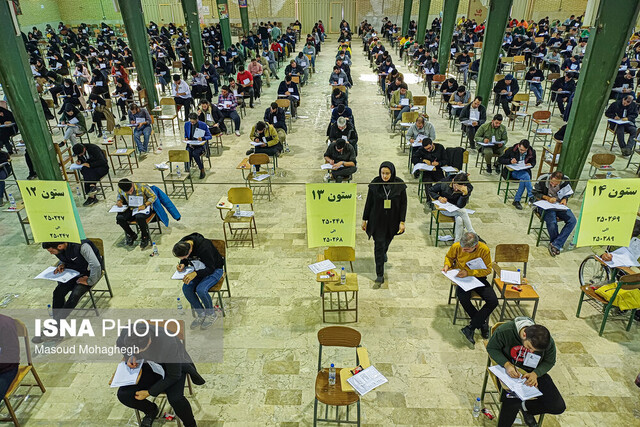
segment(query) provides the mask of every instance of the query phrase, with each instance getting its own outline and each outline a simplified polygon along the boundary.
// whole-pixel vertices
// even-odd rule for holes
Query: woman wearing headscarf
[[[406,186],[403,180],[396,176],[396,170],[393,163],[386,161],[380,165],[379,175],[372,180],[369,186],[363,217],[362,229],[366,232],[369,238],[374,237],[374,256],[376,267],[376,289],[384,282],[384,264],[387,259],[387,250],[395,235],[404,233],[407,204]]]
[[[79,142],[77,135],[86,132],[86,123],[83,114],[72,104],[66,104],[64,111],[58,122],[62,125],[67,125],[63,128],[64,136],[64,140],[58,145],[63,146],[67,141],[74,145]]]

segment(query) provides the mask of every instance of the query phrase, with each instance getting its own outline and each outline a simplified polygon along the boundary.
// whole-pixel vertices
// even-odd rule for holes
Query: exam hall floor
[[[292,152],[281,156],[271,201],[259,197],[255,204],[258,232],[256,247],[232,245],[228,250],[229,275],[233,298],[226,300],[224,359],[218,364],[197,364],[207,383],[195,389],[195,396],[190,398],[200,426],[311,426],[318,351],[316,332],[323,327],[318,286],[306,265],[315,261],[320,248],[307,249],[304,182],[322,182],[321,164],[329,112],[326,101],[335,37],[326,42],[316,64],[318,72],[304,88],[300,115],[307,116],[294,123],[288,139]],[[474,399],[479,396],[487,357],[479,336],[475,349],[470,349],[452,321],[453,306],[445,304],[450,285],[439,272],[448,246],[435,247],[428,230],[429,218],[418,201],[416,181],[408,174],[406,153],[399,150],[399,134],[389,134],[389,118],[374,84],[376,77],[355,41],[352,72],[355,83],[349,94],[360,138],[357,174],[357,216],[359,224],[369,181],[376,176],[381,161],[392,160],[408,186],[407,232],[391,243],[383,288],[374,291],[373,243],[357,228],[355,270],[359,278],[359,322],[346,325],[359,330],[372,362],[390,381],[362,399],[363,425],[395,425],[466,426],[478,423],[494,424],[483,417],[475,422],[471,414]],[[475,187],[469,207],[477,211],[471,216],[475,228],[492,249],[499,243],[527,243],[532,246],[528,274],[541,297],[536,321],[550,328],[559,350],[557,363],[550,373],[568,404],[565,414],[545,418],[545,426],[615,426],[640,424],[635,384],[640,337],[637,323],[626,333],[620,322],[610,321],[602,338],[596,333],[602,316],[586,305],[580,319],[574,317],[579,295],[578,265],[591,251],[587,248],[568,251],[553,259],[526,231],[530,210],[518,211],[496,195],[497,176],[480,175],[474,166],[475,152],[471,152],[470,178]],[[212,238],[223,238],[222,224],[214,204],[232,187],[244,185],[240,171],[234,169],[250,147],[247,134],[275,96],[278,82],[274,82],[242,122],[242,137],[224,136],[224,154],[212,158],[213,169],[203,181],[196,179],[196,191],[189,200],[173,199],[184,217],[155,237],[160,256],[149,257],[150,250],[123,247],[123,234],[108,211],[116,195],[108,190],[107,201],[78,209],[87,235],[105,240],[106,263],[115,295],[107,304],[114,308],[175,307],[175,298],[182,295],[178,283],[169,279],[177,260],[171,254],[171,245],[194,230]],[[134,412],[118,403],[114,390],[107,385],[116,364],[47,364],[34,361],[48,392],[20,408],[19,414],[24,426],[135,426]],[[14,214],[0,214],[0,271],[7,272],[0,281],[0,294],[19,293],[9,308],[43,308],[51,301],[52,283],[31,279],[55,259],[37,245],[25,245]],[[180,148],[179,134],[162,133],[163,153],[149,155],[130,178],[158,184],[161,175],[152,166],[167,159],[167,148]],[[459,131],[451,132],[430,101],[427,110],[437,131],[437,141],[447,146],[459,145]],[[351,351],[325,350],[324,365],[351,366],[355,362]],[[394,52],[393,57],[408,80],[415,96],[422,90]],[[509,135],[511,143],[527,136],[519,123]],[[602,122],[591,152],[602,152]],[[22,156],[15,158],[18,177],[27,176]],[[578,213],[580,200],[572,200],[570,206]],[[558,129],[562,122],[553,118],[553,129]],[[627,161],[617,160],[616,167],[623,168]],[[117,179],[129,175],[119,171]],[[624,171],[619,176],[634,176]]]

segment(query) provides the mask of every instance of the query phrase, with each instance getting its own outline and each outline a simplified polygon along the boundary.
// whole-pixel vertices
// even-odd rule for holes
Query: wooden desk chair
[[[249,205],[252,212],[253,210],[253,193],[250,188],[242,187],[237,187],[229,189],[227,197],[230,207],[217,205],[223,224],[223,230],[225,239],[225,243],[228,248],[228,242],[233,241],[238,242],[251,241],[252,247],[254,247],[254,233],[258,235],[255,217],[255,213],[249,217],[236,217],[234,210],[235,205]],[[223,208],[227,210],[227,214],[223,217],[222,212]],[[229,228],[229,237],[227,237],[226,226]],[[249,237],[246,236],[248,230]],[[232,225],[236,225],[235,229]]]
[[[500,58],[502,65],[503,63],[504,69],[505,71],[509,71],[513,69],[514,61],[514,57],[511,57],[508,56]]]
[[[513,70],[513,74],[515,79],[518,80],[521,73],[524,76],[526,72],[526,65],[523,63],[514,63]],[[517,58],[519,57],[515,57],[513,58]]]
[[[283,108],[285,111],[285,117],[288,121],[288,129],[291,130],[292,128],[292,118],[290,108],[290,99],[279,98],[275,100],[278,105],[278,107]]]
[[[336,347],[351,348],[356,350],[355,361],[357,366],[360,364],[357,349],[360,345],[361,339],[361,334],[356,330],[351,328],[340,326],[330,326],[322,329],[318,331],[319,352],[318,355],[318,371],[315,383],[314,418],[314,426],[319,422],[323,422],[360,425],[360,399],[358,394],[354,391],[342,391],[341,368],[335,366],[336,374],[335,385],[329,385],[328,377],[329,375],[329,368],[322,368],[322,353],[323,347]],[[357,417],[356,420],[349,420],[349,405],[356,404]],[[318,418],[318,402],[325,404],[325,411],[324,418]],[[346,419],[343,420],[338,418],[340,406],[347,406]],[[329,418],[329,406],[335,407],[335,417]]]
[[[229,283],[228,278],[228,274],[226,256],[226,246],[225,241],[222,240],[210,239],[214,246],[218,251],[223,258],[224,262],[223,271],[223,275],[219,280],[214,286],[210,288],[208,292],[212,293],[216,293],[218,301],[223,317],[226,316],[223,302],[222,297],[222,293],[227,292],[229,299],[231,296]],[[226,289],[222,289],[223,283],[226,283]]]
[[[173,112],[169,114],[164,114],[158,115],[157,119],[161,126],[164,133],[164,122],[168,120],[171,124],[171,128],[174,135],[175,133],[175,129],[173,125],[174,120],[177,128],[179,123],[178,118],[177,106],[173,98],[162,98],[160,101],[160,106],[162,107],[166,106],[173,107]]]
[[[623,275],[617,282],[616,287],[611,289],[610,298],[608,301],[596,293],[595,287],[590,284],[581,286],[581,293],[576,315],[579,318],[583,301],[587,301],[602,311],[603,317],[599,331],[599,336],[602,336],[610,311],[615,302],[621,290],[627,291],[640,290],[640,274]],[[626,328],[626,331],[630,331],[637,308],[626,310],[630,313]]]
[[[172,74],[175,73],[181,73],[182,69],[183,66],[181,61],[177,60],[176,61],[172,61]]]
[[[507,128],[510,123],[512,126],[512,130],[514,130],[515,123],[520,117],[523,121],[523,127],[526,125],[527,119],[531,119],[531,113],[529,113],[529,107],[530,97],[528,93],[518,93],[515,94],[511,103],[511,113],[508,117],[509,120],[507,126]]]
[[[423,114],[426,118],[428,121],[429,117],[426,112],[427,100],[427,96],[422,95],[415,95],[417,96],[413,96],[413,102],[414,106],[419,107],[423,107]]]
[[[272,192],[271,174],[269,171],[270,160],[268,155],[264,153],[258,153],[249,155],[248,161],[251,166],[266,166],[266,170],[262,170],[255,172],[250,172],[246,178],[246,182],[249,188],[250,189],[263,187],[267,189],[268,200],[270,201],[270,196]],[[261,178],[266,175],[268,178]],[[275,166],[274,168],[274,174],[275,172]]]
[[[609,153],[600,153],[596,154],[593,154],[589,163],[590,167],[589,173],[590,179],[594,179],[596,172],[607,172],[615,170],[612,166],[616,159],[616,155]]]
[[[548,141],[546,140],[552,136],[552,131],[550,124],[551,112],[547,110],[543,110],[539,111],[535,111],[530,117],[528,137],[526,138],[530,140],[532,147],[535,143],[535,142],[540,140],[545,146]],[[535,122],[535,130],[533,125]],[[533,132],[533,139],[531,136]]]
[[[9,415],[0,419],[3,422],[13,421],[15,427],[21,427],[18,419],[16,413],[21,404],[25,402],[30,396],[31,389],[37,386],[43,393],[47,392],[33,364],[30,346],[28,331],[24,323],[18,319],[14,319],[18,338],[22,338],[24,343],[24,351],[28,360],[26,365],[21,364],[18,368],[18,373],[10,385],[3,399]],[[29,371],[33,376],[36,383],[23,383]],[[27,390],[18,395],[15,394],[19,387],[27,387]],[[14,394],[18,400],[15,406],[11,401]]]
[[[551,101],[551,93],[550,88],[554,82],[557,79],[562,77],[560,73],[548,73],[545,81],[544,82],[544,91],[549,94],[548,99],[549,104]]]
[[[105,278],[107,289],[95,289],[97,284],[89,288],[88,292],[86,293],[89,297],[90,304],[90,308],[85,308],[87,304],[85,302],[81,307],[77,307],[73,310],[91,310],[95,311],[97,317],[99,314],[96,303],[97,299],[98,300],[108,292],[110,298],[114,297],[108,276],[105,265],[104,243],[103,243],[102,239],[96,238],[88,238],[98,249],[101,259],[101,264],[102,270],[100,279],[105,276]]]
[[[442,211],[436,209],[432,209],[430,217],[430,223],[429,234],[431,235],[433,231],[435,220],[435,227],[436,231],[435,238],[435,247],[439,246],[438,245],[439,239],[439,231],[448,231],[455,235],[455,218],[443,215]]]
[[[133,170],[132,155],[137,169],[139,165],[136,149],[132,148],[123,148],[121,149],[117,149],[112,152],[106,151],[110,159],[112,167],[114,174],[116,170],[124,170],[129,169],[131,174],[133,174]],[[118,159],[119,167],[117,168],[114,167],[113,159],[114,157]],[[122,159],[124,158],[128,161],[123,169]]]
[[[120,139],[123,143],[125,148],[128,148],[127,137],[130,137],[131,143],[131,147],[134,148],[136,147],[133,135],[133,128],[128,126],[122,126],[114,128],[114,137],[113,139],[115,148],[118,149],[118,142]]]
[[[215,147],[216,153],[217,154],[221,154],[224,149],[223,144],[222,136],[222,132],[219,133],[214,135],[212,133],[212,139],[209,140],[207,144],[207,157],[211,157],[211,149]]]
[[[636,175],[640,174],[640,163],[632,162],[633,156],[636,154],[640,154],[640,144],[639,140],[640,134],[640,129],[638,129],[635,139],[635,146],[630,155],[626,167],[625,165],[625,169],[629,167],[631,165],[638,165],[638,168],[636,172]]]
[[[602,144],[603,146],[607,144],[607,142],[610,146],[610,151],[612,151],[616,143],[616,132],[618,127],[618,123],[609,122],[607,119],[607,122],[605,126],[605,130],[603,138],[603,142]],[[610,136],[610,140],[606,139]],[[609,126],[612,125],[613,127]]]
[[[547,211],[543,210],[540,214],[535,206],[532,210],[527,232],[529,235],[532,229],[536,234],[536,247],[539,246],[541,241],[550,241],[548,231],[545,226],[544,216]],[[540,221],[537,225],[533,226],[534,216]]]
[[[442,74],[434,74],[432,78],[432,89],[433,91],[430,95],[432,99],[435,99],[436,94],[439,90],[441,86],[446,79],[446,75]]]
[[[506,203],[509,198],[509,196],[514,195],[517,191],[517,186],[520,180],[512,177],[511,175],[513,171],[510,164],[502,165],[504,170],[500,173],[498,186],[497,190],[497,194],[499,197],[501,193],[504,193],[503,203]],[[516,185],[516,187],[511,187],[512,183]]]
[[[513,301],[520,311],[525,315],[520,304],[523,301],[534,301],[534,306],[531,317],[534,321],[539,301],[539,297],[533,286],[527,283],[526,276],[529,253],[529,244],[500,244],[496,246],[493,266],[493,271],[492,286],[495,286],[499,292],[498,298],[503,300],[499,321],[505,320],[505,314],[509,301]],[[512,289],[512,285],[503,282],[500,277],[502,268],[499,263],[523,263],[522,274],[521,291],[516,291]]]
[[[552,149],[546,146],[543,147],[543,152],[539,162],[539,166],[538,173],[536,179],[542,174],[543,166],[548,165],[549,169],[546,173],[550,173],[554,172],[558,164],[562,148],[562,141],[559,141],[553,138],[555,145]]]
[[[322,302],[323,322],[326,323],[326,313],[337,313],[339,318],[342,313],[353,312],[355,313],[355,318],[354,322],[358,322],[358,291],[359,291],[357,274],[353,273],[346,273],[346,283],[342,284],[339,282],[324,282],[321,294]],[[335,294],[337,298],[337,308],[334,308],[333,303],[333,295]],[[355,301],[355,306],[349,307],[349,301]],[[326,304],[326,297],[329,296],[329,308]],[[341,303],[341,294],[343,294],[344,304]],[[351,299],[349,299],[348,293],[351,292]]]
[[[150,216],[146,218],[146,222],[149,229],[149,235],[151,236],[156,231],[160,234],[162,234],[161,227],[161,222],[159,218],[156,213],[152,211]],[[138,234],[140,233],[139,227],[135,219],[130,221],[129,220],[129,224],[135,227],[135,233]]]
[[[330,247],[324,250],[324,259],[330,260],[333,262],[350,262],[351,272],[354,271],[353,267],[353,263],[355,260],[355,249],[351,247],[343,246],[338,247]]]
[[[189,193],[186,185],[186,181],[189,180],[192,194],[195,191],[189,166],[190,165],[189,152],[185,150],[169,150],[168,153],[169,161],[168,159],[169,167],[167,175],[165,177],[165,169],[158,169],[160,170],[164,187],[166,193],[174,197],[180,197],[184,196],[188,201]],[[179,168],[181,164],[185,166],[185,170],[181,171],[180,176],[175,171],[177,166]],[[167,187],[167,183],[172,184],[172,190],[169,194]],[[178,191],[176,191],[176,184],[178,184]],[[183,191],[179,191],[181,185]]]
[[[302,93],[300,82],[300,76],[296,76],[292,75],[291,77],[291,81],[296,84],[298,88],[298,91],[301,95]]]

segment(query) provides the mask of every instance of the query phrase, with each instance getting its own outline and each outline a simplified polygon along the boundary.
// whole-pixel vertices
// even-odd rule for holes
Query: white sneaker
[[[324,177],[324,179],[323,177],[324,182],[328,182],[331,176],[330,173],[327,173]]]
[[[235,135],[239,137],[241,135],[239,130],[236,130],[235,133]]]

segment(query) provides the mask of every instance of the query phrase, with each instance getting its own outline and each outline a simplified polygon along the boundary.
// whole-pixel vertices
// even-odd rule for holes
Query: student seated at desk
[[[409,144],[413,144],[416,140],[419,135],[423,136],[432,140],[436,140],[436,134],[434,126],[427,120],[422,115],[417,118],[415,123],[410,126],[406,133],[405,137]],[[412,147],[412,157],[419,148],[420,147]]]
[[[459,269],[457,276],[461,278],[473,276],[485,285],[465,292],[460,286],[456,286],[456,294],[462,306],[471,319],[469,325],[462,328],[461,332],[471,345],[475,345],[474,335],[476,328],[480,330],[483,338],[488,340],[490,331],[488,321],[491,314],[498,304],[497,296],[487,279],[492,270],[492,263],[489,248],[484,242],[480,242],[477,234],[473,231],[464,233],[459,242],[454,243],[449,249],[445,257],[443,272],[454,269]],[[470,300],[473,293],[479,295],[485,303],[479,311]]]
[[[226,133],[227,129],[224,123],[224,117],[216,105],[212,105],[210,102],[203,98],[200,103],[198,110],[198,120],[202,122],[206,123],[209,128],[211,135],[217,135],[221,133]]]
[[[206,149],[207,141],[212,138],[209,128],[205,122],[199,121],[197,113],[190,113],[187,121],[184,126],[184,141],[200,141],[205,143],[200,145],[187,144],[186,149],[189,153],[190,161],[195,161],[200,171],[199,179],[203,179],[205,177],[205,173],[202,155],[206,153]],[[197,136],[196,137],[196,132],[201,135]]]
[[[329,78],[329,84],[333,86],[341,86],[350,87],[351,85],[349,84],[348,77],[346,74],[339,66],[335,65],[331,74]]]
[[[625,97],[610,104],[604,115],[609,119],[625,121],[627,123],[618,124],[608,121],[608,125],[610,129],[615,129],[616,136],[623,156],[629,156],[633,151],[635,144],[635,138],[637,131],[635,121],[638,115],[638,106],[631,95],[626,95]],[[625,143],[624,137],[625,133],[629,135]]]
[[[65,111],[59,119],[60,125],[66,125],[64,128],[64,140],[58,145],[63,146],[68,141],[75,145],[78,141],[77,135],[79,135],[86,132],[86,124],[84,116],[73,104],[67,104],[65,107]]]
[[[539,213],[544,215],[544,220],[546,224],[550,240],[548,247],[549,252],[552,257],[559,255],[567,239],[575,227],[577,222],[575,217],[570,209],[550,209],[546,210],[536,207]],[[534,187],[534,194],[537,200],[544,200],[552,204],[557,203],[566,206],[568,199],[573,193],[571,190],[569,178],[559,171],[556,171],[550,174],[544,174],[539,177]],[[558,233],[558,221],[563,221],[565,224],[561,231]]]
[[[273,125],[260,121],[253,126],[250,135],[251,141],[261,145],[256,145],[247,151],[245,155],[265,153],[269,156],[276,156],[283,151],[283,146],[279,139],[278,133]],[[255,165],[257,172],[260,169],[260,165]]]
[[[190,267],[194,270],[184,276],[182,289],[185,297],[195,312],[196,317],[190,325],[191,329],[199,328],[204,330],[210,327],[217,319],[209,289],[217,284],[224,274],[224,259],[210,240],[199,233],[193,233],[184,237],[173,246],[173,255],[180,259],[176,269],[181,272]]]
[[[220,94],[218,98],[218,107],[221,113],[224,118],[231,118],[235,126],[235,132],[236,136],[240,136],[240,127],[241,123],[240,118],[236,110],[238,104],[236,99],[229,86],[225,85],[221,87]]]
[[[459,119],[462,124],[462,130],[466,133],[470,149],[476,149],[475,138],[476,132],[480,126],[486,122],[486,109],[482,104],[482,96],[476,96],[472,102],[461,109]]]
[[[453,110],[453,116],[459,116],[462,108],[452,108],[452,106],[463,107],[470,102],[470,93],[466,89],[466,87],[462,85],[463,86],[459,86],[454,94],[450,99],[450,101],[447,107],[450,114]]]
[[[150,244],[149,229],[146,220],[153,212],[152,206],[157,197],[149,185],[140,183],[134,183],[126,178],[122,178],[118,184],[118,196],[116,202],[117,207],[127,206],[126,210],[117,214],[116,219],[117,224],[123,229],[126,235],[125,242],[127,246],[133,246],[138,236],[134,233],[129,224],[133,218],[136,222],[142,235],[140,246],[142,250]],[[132,213],[134,209],[141,212]]]
[[[76,164],[81,165],[80,172],[84,181],[84,190],[87,197],[83,205],[88,206],[97,203],[97,184],[101,178],[108,174],[109,168],[107,160],[101,148],[97,145],[89,143],[77,143],[72,148],[73,153],[77,158]]]
[[[354,147],[356,157],[358,153],[358,135],[352,122],[344,117],[339,117],[336,122],[337,123],[330,124],[328,135],[329,141],[332,143],[336,142],[341,139],[344,140]]]
[[[528,82],[531,92],[533,92],[536,98],[536,106],[539,106],[543,101],[543,89],[541,83],[544,79],[544,73],[538,68],[532,65],[529,69],[525,76],[525,81]]]
[[[486,163],[487,173],[492,174],[492,164],[491,166],[492,157],[498,157],[504,153],[505,145],[508,140],[507,128],[502,123],[504,117],[500,114],[496,114],[493,118],[491,122],[482,124],[476,132],[474,138],[477,143],[482,143],[486,144],[493,143],[493,145],[485,147],[481,147],[480,149],[483,154]],[[494,167],[497,174],[500,174],[500,167],[497,158],[494,162]]]
[[[202,73],[200,73],[195,70],[191,71],[192,78],[191,85],[191,89],[192,95],[194,99],[204,99],[211,100],[212,97],[211,90],[208,84],[207,77]]]
[[[293,120],[297,119],[297,107],[299,103],[300,98],[298,90],[296,83],[292,82],[291,76],[286,75],[284,80],[280,82],[277,93],[279,98],[284,99],[289,99],[290,103],[290,111],[292,119]]]
[[[341,138],[335,142],[330,144],[324,154],[324,158],[326,162],[332,165],[332,169],[328,172],[324,178],[325,182],[332,178],[338,183],[342,182],[343,179],[350,176],[357,171],[357,165],[355,150],[353,146]]]
[[[332,110],[342,105],[348,106],[348,100],[346,95],[342,90],[338,88],[334,88],[332,92],[331,99],[331,107],[330,107]]]
[[[536,325],[534,321],[527,317],[516,317],[515,319],[498,326],[489,340],[486,348],[490,357],[497,365],[502,366],[511,378],[525,377],[525,385],[536,387],[543,394],[537,398],[524,401],[520,400],[516,394],[503,389],[501,397],[502,403],[498,420],[498,427],[508,427],[512,426],[518,413],[521,412],[523,420],[527,426],[532,427],[539,425],[533,416],[543,414],[562,414],[566,409],[565,403],[560,393],[548,373],[555,364],[556,360],[556,350],[555,343],[548,329],[541,325]],[[516,368],[524,370],[525,374],[521,375]]]
[[[97,137],[100,138],[103,136],[102,127],[102,120],[107,121],[107,130],[112,131],[115,126],[115,119],[111,110],[106,108],[106,102],[102,96],[93,93],[89,96],[90,108],[93,110],[91,115],[92,119],[92,125],[88,132],[89,133],[93,133],[97,129]]]
[[[2,101],[2,105],[0,105],[0,125],[6,125],[0,128],[0,149],[4,146],[9,154],[13,154],[13,147],[11,144],[10,138],[18,133],[17,125],[15,123],[15,118],[13,114],[10,110],[6,108],[6,103]],[[0,199],[3,193],[0,191]]]
[[[81,243],[63,242],[43,242],[41,247],[57,257],[59,261],[56,265],[55,273],[62,273],[65,269],[78,271],[79,275],[66,282],[59,282],[53,292],[52,307],[54,320],[66,319],[85,293],[100,280],[102,273],[101,259],[98,248],[88,239],[82,239]],[[58,337],[33,336],[32,343],[41,343],[48,339],[55,340],[61,339]]]
[[[531,147],[528,139],[523,139],[518,143],[506,151],[499,157],[498,162],[503,165],[513,165],[521,163],[531,167],[528,169],[511,171],[511,178],[519,180],[519,185],[514,197],[513,206],[522,211],[523,208],[520,202],[525,189],[527,190],[527,195],[530,205],[536,200],[533,194],[531,171],[536,163],[536,151]],[[502,172],[505,178],[507,174],[505,167]]]
[[[561,114],[564,115],[565,111],[565,105],[569,100],[573,92],[575,92],[576,86],[572,73],[567,73],[563,78],[559,78],[555,80],[551,86],[550,90],[552,91],[551,98],[553,102],[554,99],[557,103],[557,106]],[[565,92],[563,93],[552,93],[554,92]]]
[[[408,87],[406,83],[402,83],[399,87],[400,88],[391,95],[390,105],[393,110],[394,117],[393,121],[394,125],[402,118],[402,113],[410,112],[413,105],[413,101],[412,92],[408,90]]]
[[[181,106],[184,108],[185,119],[188,118],[193,100],[189,86],[184,80],[183,81],[178,73],[173,76],[173,82],[171,86],[171,94],[174,100],[178,107]]]
[[[265,111],[263,120],[264,122],[274,126],[278,134],[279,140],[284,143],[286,139],[288,129],[287,129],[285,112],[283,108],[279,107],[276,102],[272,102],[271,104]]]
[[[438,182],[444,178],[444,174],[441,168],[446,165],[446,154],[444,146],[435,142],[430,138],[426,137],[422,139],[422,146],[416,148],[412,155],[412,164],[424,163],[435,167],[433,171],[419,170],[414,173],[414,177],[418,177],[422,172],[422,180],[427,190],[434,183]]]
[[[475,233],[468,214],[464,208],[468,203],[473,187],[468,180],[468,175],[464,172],[460,172],[453,176],[446,176],[440,181],[431,186],[428,190],[428,194],[431,200],[436,200],[442,203],[450,203],[458,207],[458,210],[451,212],[443,210],[441,212],[444,216],[454,217],[455,221],[455,238],[454,242],[458,242],[462,237],[464,230]]]
[[[134,103],[132,103],[128,114],[130,123],[136,125],[133,129],[133,137],[141,157],[142,156],[146,156],[148,152],[148,147],[149,141],[152,131],[152,119],[148,111]],[[145,138],[143,143],[140,138],[141,134]]]
[[[124,361],[131,370],[139,367],[139,363],[143,363],[140,369],[140,375],[136,384],[118,387],[117,398],[125,406],[141,411],[144,415],[139,427],[151,427],[159,413],[159,406],[147,398],[156,397],[161,393],[166,393],[168,403],[185,427],[196,427],[196,423],[191,405],[184,395],[186,378],[188,374],[195,385],[203,385],[205,381],[198,372],[182,341],[175,334],[162,327],[156,328],[153,324],[149,327],[138,323],[135,330],[123,329],[116,341],[116,346],[122,349],[139,349],[137,353],[131,352],[123,352]],[[152,369],[149,362],[153,362],[162,368],[164,375],[159,374]]]
[[[341,105],[332,110],[331,114],[330,125],[337,122],[340,117],[344,117],[348,121],[355,127],[355,122],[353,114],[351,108],[345,105]]]
[[[511,116],[510,104],[514,97],[519,91],[519,86],[517,81],[512,74],[507,74],[504,78],[498,81],[495,85],[493,91],[495,95],[496,104],[500,104],[506,116]]]

